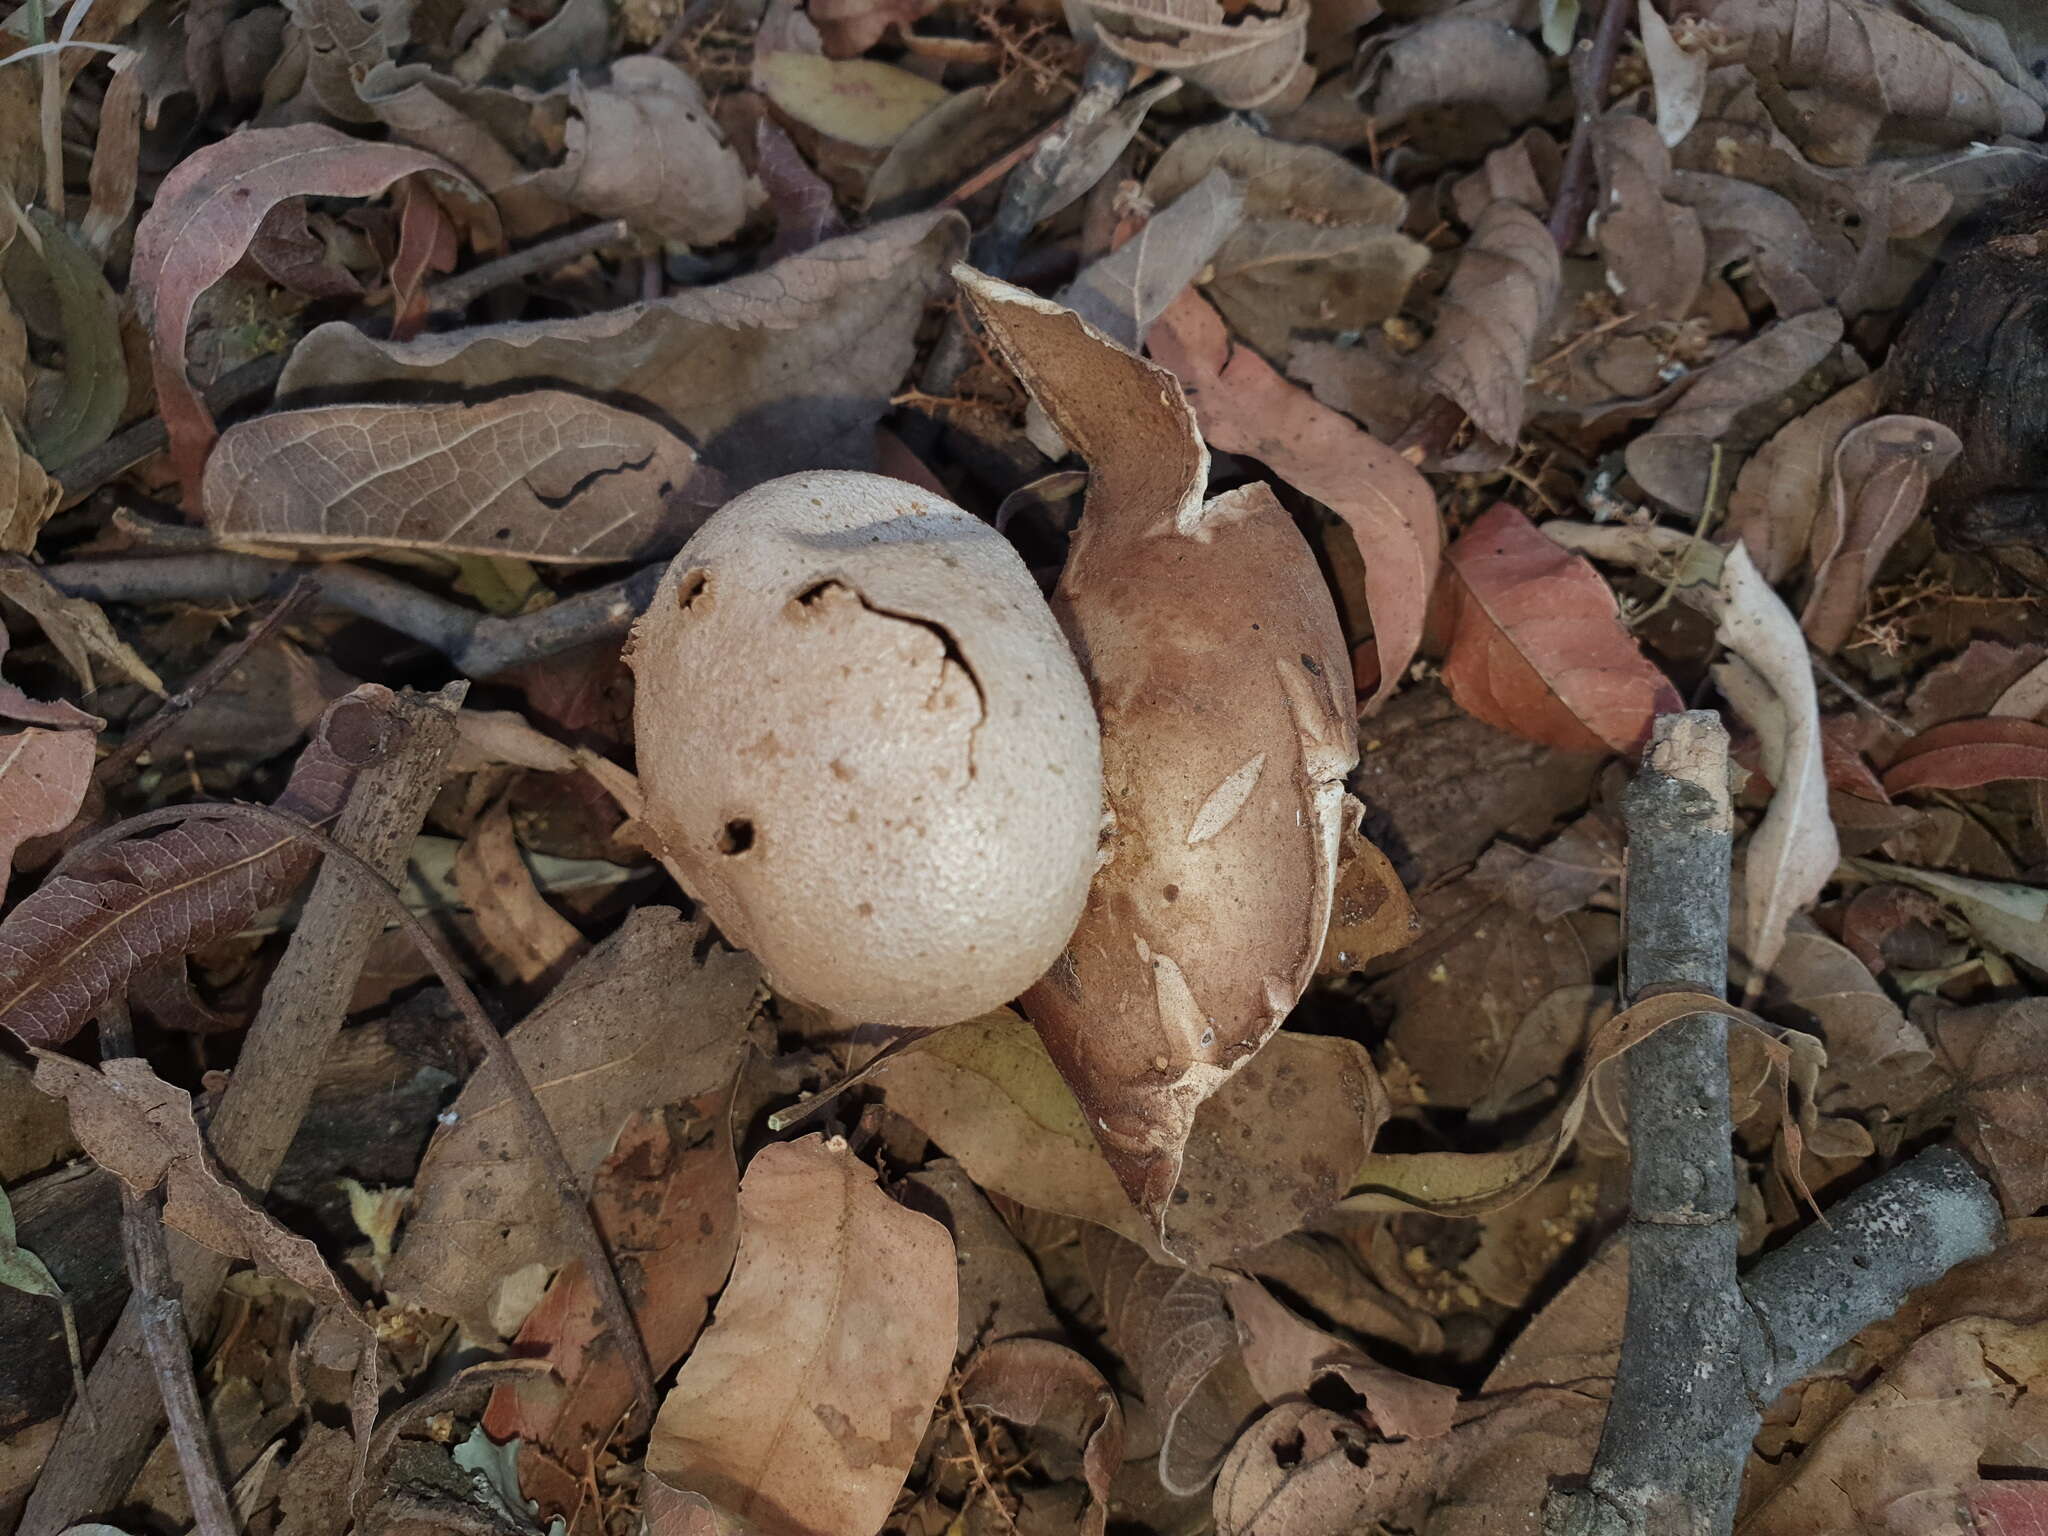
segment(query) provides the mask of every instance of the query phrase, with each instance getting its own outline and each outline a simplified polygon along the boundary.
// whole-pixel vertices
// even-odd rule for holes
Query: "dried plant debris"
[[[476,6],[46,0],[0,32],[0,1013],[17,1060],[0,1062],[0,1504],[25,1531],[367,1536],[439,1526],[484,1536],[1320,1536],[1634,1531],[2018,1530],[2040,1522],[2048,881],[2048,13],[2026,0],[797,0]]]

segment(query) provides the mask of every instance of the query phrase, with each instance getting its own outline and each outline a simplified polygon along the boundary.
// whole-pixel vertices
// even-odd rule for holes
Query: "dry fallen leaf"
[[[1705,507],[1714,472],[1717,445],[1739,412],[1785,391],[1835,349],[1843,333],[1842,315],[1832,308],[1822,308],[1769,325],[1751,339],[1701,370],[1675,404],[1648,430],[1629,443],[1624,456],[1630,472],[1654,496],[1685,512],[1697,514]],[[1719,493],[1724,497],[1731,482],[1727,465],[1722,472]]]
[[[608,1249],[621,1259],[622,1279],[657,1378],[664,1377],[697,1338],[732,1264],[738,1233],[738,1172],[731,1138],[731,1089],[722,1088],[690,1102],[687,1117],[666,1111],[634,1118],[594,1176],[591,1215]],[[544,1351],[557,1381],[517,1381],[497,1388],[481,1420],[495,1440],[522,1439],[521,1490],[554,1511],[574,1512],[594,1447],[601,1447],[632,1403],[633,1385],[615,1338],[606,1333],[594,1287],[578,1262],[558,1272],[547,1294],[522,1325],[513,1347],[522,1356]]]
[[[2048,1118],[2044,1118],[2048,1052],[2048,1005],[2036,997],[1965,1008],[1936,1003],[1924,1016],[1944,1070],[1954,1079],[1961,1143],[1988,1172],[2009,1216],[2032,1215],[2048,1202]]]
[[[1223,1285],[1209,1274],[1152,1261],[1140,1247],[1099,1228],[1089,1226],[1082,1234],[1082,1251],[1092,1285],[1101,1302],[1109,1340],[1135,1377],[1162,1439],[1157,1474],[1166,1491],[1183,1495],[1199,1492],[1213,1476],[1240,1431],[1262,1403],[1245,1369]]]
[[[1667,143],[1650,123],[1632,116],[1609,116],[1594,122],[1592,143],[1599,188],[1592,224],[1595,242],[1607,264],[1607,282],[1634,327],[1681,322],[1691,312],[1706,274],[1706,242],[1697,213],[1669,199],[1673,172]]]
[[[322,1305],[354,1318],[357,1307],[311,1241],[287,1230],[219,1173],[206,1149],[186,1091],[160,1079],[141,1058],[116,1058],[96,1069],[37,1048],[36,1087],[68,1103],[73,1131],[89,1156],[138,1194],[165,1186],[164,1223],[214,1252],[259,1264],[303,1286]]]
[[[1367,1055],[1351,1041],[1282,1032],[1199,1107],[1188,1135],[1178,1185],[1163,1218],[1164,1245],[1172,1254],[1201,1265],[1230,1262],[1310,1223],[1342,1197],[1350,1168],[1368,1151],[1388,1111],[1385,1093]],[[889,1059],[875,1070],[889,1104],[961,1163],[981,1187],[1033,1208],[1075,1216],[1152,1247],[1160,1236],[1129,1208],[1076,1100],[1028,1024],[1005,1011],[946,1029]]]
[[[942,1226],[893,1202],[843,1144],[814,1136],[766,1147],[751,1160],[739,1185],[740,1235],[732,1276],[711,1323],[681,1368],[654,1424],[647,1452],[649,1520],[658,1521],[674,1490],[696,1495],[763,1536],[835,1536],[879,1530],[901,1488],[952,1363],[957,1307],[953,1244]]]
[[[1788,1481],[1743,1511],[1736,1530],[1743,1536],[1803,1536],[1835,1530],[1971,1531],[2026,1530],[2025,1524],[1958,1522],[1956,1506],[1980,1489],[1986,1463],[2038,1478],[2048,1465],[2040,1449],[2048,1424],[2048,1400],[2037,1388],[2048,1368],[2048,1324],[1969,1317],[1942,1324],[1915,1342],[1900,1360],[1863,1391],[1798,1460]]]
[[[1201,279],[1204,290],[1241,338],[1271,358],[1283,358],[1297,329],[1323,334],[1369,329],[1396,313],[1428,255],[1427,248],[1401,231],[1407,203],[1397,190],[1326,148],[1268,138],[1237,118],[1188,131],[1174,139],[1145,182],[1145,197],[1162,207],[1181,197],[1208,175],[1222,170],[1243,190],[1243,223],[1228,234]]]
[[[72,823],[83,803],[96,759],[95,733],[90,729],[56,730],[31,725],[0,736],[0,895],[4,895],[15,853],[25,839],[62,832]]]
[[[1525,209],[1503,200],[1483,211],[1445,291],[1435,333],[1405,369],[1429,392],[1450,399],[1468,415],[1480,436],[1431,468],[1462,469],[1496,468],[1511,456],[1519,439],[1524,410],[1524,382],[1537,340],[1543,335],[1559,290],[1561,269],[1557,246],[1540,220]]]
[[[1559,549],[1517,510],[1501,503],[1477,520],[1448,552],[1445,683],[1460,706],[1497,727],[1568,751],[1636,753],[1647,740],[1655,716],[1682,708],[1676,689],[1645,657],[1620,620],[1611,591],[1587,562]]]
[[[696,1098],[729,1080],[753,1009],[757,970],[751,958],[710,942],[705,924],[685,922],[672,908],[642,907],[569,973],[542,1004],[506,1036],[573,1169],[587,1179],[606,1156],[630,1114]],[[457,1318],[479,1338],[499,1337],[516,1329],[522,1318],[504,1316],[498,1305],[501,1287],[537,1265],[552,1268],[572,1256],[557,1198],[531,1150],[519,1143],[506,1090],[488,1071],[466,1084],[424,1155],[415,1184],[413,1212],[385,1278],[386,1292]]]
[[[0,921],[0,1023],[29,1045],[56,1045],[69,1040],[136,971],[168,955],[183,955],[235,932],[304,879],[318,860],[317,849],[250,821],[194,820],[177,827],[111,843],[75,867],[47,878]],[[330,707],[272,808],[320,826],[337,815],[358,770],[382,751],[389,690],[366,685]],[[89,726],[92,718],[65,706],[38,723]],[[24,718],[18,704],[6,712]]]
[[[1817,521],[1824,513],[1837,446],[1850,429],[1878,412],[1884,388],[1878,375],[1868,375],[1842,388],[1783,427],[1744,463],[1728,502],[1727,529],[1746,543],[1761,575],[1775,584],[1786,581],[1804,563]]]
[[[1303,60],[1310,7],[1305,0],[1280,0],[1272,11],[1260,5],[1225,4],[1218,0],[1080,0],[1075,9],[1087,22],[1075,30],[1093,33],[1111,51],[1133,63],[1181,77],[1209,92],[1222,106],[1243,110],[1292,104],[1304,98],[1314,79]]]
[[[1327,930],[1340,829],[1341,778],[1357,757],[1347,663],[1333,603],[1306,544],[1267,487],[1251,485],[1202,505],[1207,456],[1174,378],[1106,340],[1069,311],[961,268],[957,276],[996,346],[1092,471],[1086,510],[1054,602],[1085,666],[1103,728],[1104,786],[1116,829],[1081,922],[1061,959],[1023,1001],[1127,1190],[1152,1222],[1162,1219],[1197,1107],[1271,1036],[1309,981]]]
[[[1922,133],[1937,132],[1949,143],[2006,133],[2030,136],[2040,133],[2044,115],[2039,103],[1935,34],[1868,0],[1688,0],[1687,10],[1718,26],[1732,46],[1719,56],[1748,63],[1758,74],[1769,70],[1784,88],[1807,88],[1862,105],[1885,117],[1910,119]]]
[[[567,88],[571,104],[561,164],[532,174],[529,184],[569,207],[600,218],[619,218],[656,239],[695,246],[715,246],[735,235],[750,210],[747,174],[714,118],[697,81],[669,60],[648,53],[614,60],[606,84],[593,86],[573,75]]]
[[[1988,717],[1983,719],[1947,721],[1905,742],[1884,775],[1883,786],[1887,794],[1896,795],[1918,790],[1975,788],[1994,782],[2019,779],[2048,779],[2048,727],[2027,719]]]
[[[1082,1536],[1103,1536],[1109,1510],[1110,1482],[1123,1460],[1124,1426],[1121,1404],[1098,1370],[1074,1350],[1047,1338],[1008,1338],[981,1349],[963,1371],[958,1390],[962,1405],[987,1410],[1015,1425],[1047,1431],[1079,1451],[1092,1502],[1080,1526]]]
[[[403,384],[467,393],[494,391],[517,381],[547,381],[589,396],[635,401],[677,424],[697,444],[700,460],[722,474],[733,494],[798,469],[868,467],[873,463],[875,426],[914,358],[916,328],[964,239],[965,221],[948,209],[877,224],[715,286],[684,290],[666,299],[578,318],[479,326],[400,344],[375,340],[340,321],[314,329],[295,349],[279,384],[281,398],[301,389],[368,394]]]
[[[1142,350],[1155,321],[1210,262],[1241,221],[1245,206],[1243,191],[1226,171],[1218,168],[1180,192],[1111,253],[1088,265],[1057,297],[1107,338],[1133,350]]]
[[[1811,558],[1815,582],[1801,621],[1806,634],[1821,651],[1834,652],[1847,642],[1862,612],[1864,599],[1884,559],[1924,506],[1930,490],[1961,452],[1962,442],[1947,426],[1919,416],[1888,415],[1864,422],[1844,433],[1834,453],[1829,502],[1813,525]]]
[[[521,857],[515,837],[508,802],[501,798],[479,819],[455,860],[455,879],[459,893],[477,922],[487,957],[505,982],[527,984],[558,976],[589,947],[579,930],[546,901]]]
[[[198,505],[201,469],[216,436],[212,417],[189,380],[186,361],[188,329],[197,299],[241,259],[271,206],[288,197],[311,194],[341,197],[373,197],[407,174],[437,173],[463,188],[470,186],[454,167],[435,156],[401,146],[356,140],[323,125],[306,124],[290,128],[252,129],[194,152],[167,175],[136,231],[130,281],[153,335],[153,374],[159,407],[169,432],[172,460],[191,504]],[[496,216],[479,196],[476,228],[489,244],[498,242]]]
[[[887,150],[913,123],[948,98],[945,88],[917,74],[877,60],[862,58],[835,59],[785,50],[757,55],[754,65],[755,85],[786,121],[838,144],[876,153]]]
[[[1246,1370],[1256,1388],[1269,1403],[1308,1396],[1315,1381],[1331,1375],[1364,1399],[1367,1413],[1380,1434],[1385,1438],[1432,1439],[1449,1432],[1458,1401],[1456,1389],[1413,1377],[1369,1359],[1362,1351],[1296,1316],[1256,1281],[1233,1275],[1224,1282],[1229,1308],[1238,1326]]]
[[[1366,561],[1366,591],[1381,662],[1381,679],[1366,707],[1368,713],[1383,704],[1400,682],[1420,643],[1430,593],[1435,585],[1442,535],[1433,492],[1413,464],[1282,377],[1257,354],[1232,344],[1228,331],[1214,311],[1192,290],[1167,309],[1149,342],[1154,355],[1179,378],[1207,441],[1220,450],[1256,456],[1297,489],[1330,507],[1350,528]]]
[[[560,562],[644,561],[672,554],[724,498],[718,475],[702,468],[689,448],[653,419],[560,390],[533,390],[472,405],[337,405],[268,414],[228,428],[206,463],[202,496],[207,523],[221,538],[242,544],[292,548],[411,548]]]

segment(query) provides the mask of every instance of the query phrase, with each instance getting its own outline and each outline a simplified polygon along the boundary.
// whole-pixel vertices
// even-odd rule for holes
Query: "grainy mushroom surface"
[[[1019,556],[987,525],[924,489],[876,475],[823,471],[771,481],[728,504],[682,550],[635,635],[636,729],[650,825],[677,876],[735,942],[755,951],[781,990],[850,1018],[904,1026],[943,1026],[1007,1002],[1051,966],[1078,920],[1095,863],[1101,808],[1099,741],[1087,689],[1067,644]]]

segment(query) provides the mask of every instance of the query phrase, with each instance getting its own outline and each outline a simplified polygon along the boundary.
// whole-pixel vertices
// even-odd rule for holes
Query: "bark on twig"
[[[653,562],[624,578],[516,618],[499,618],[462,607],[397,579],[342,563],[300,563],[226,551],[73,562],[47,568],[43,574],[63,593],[100,602],[210,601],[258,602],[282,580],[295,574],[314,584],[325,602],[380,624],[442,653],[464,676],[482,678],[586,644],[623,635],[648,603],[668,562]]]
[[[1629,18],[1635,8],[1627,0],[1605,0],[1592,37],[1575,43],[1569,66],[1575,106],[1574,130],[1561,172],[1559,190],[1546,225],[1560,252],[1565,253],[1581,238],[1593,198],[1593,166],[1590,128],[1602,109]]]
[[[340,1026],[370,944],[382,929],[382,914],[360,899],[355,877],[337,864],[322,870],[278,970],[273,976],[207,1138],[223,1168],[253,1194],[267,1189],[310,1102],[319,1063]],[[120,1501],[165,1421],[153,1384],[141,1299],[132,1298],[88,1378],[87,1404],[73,1403],[21,1518],[19,1536],[54,1536]],[[391,752],[360,775],[337,822],[336,837],[393,878],[403,873],[414,840],[441,782],[441,764],[453,742],[460,687],[432,699],[402,694],[396,702],[403,728]],[[169,1239],[173,1271],[191,1332],[203,1330],[231,1262],[173,1233]]]
[[[197,1389],[183,1307],[172,1277],[163,1215],[163,1190],[135,1193],[124,1187],[121,1192],[123,1249],[145,1349],[152,1366],[198,1536],[236,1536],[235,1515],[220,1468],[213,1436]],[[132,1021],[125,1003],[113,1002],[104,1007],[98,1018],[101,1061],[135,1055]]]
[[[1934,1149],[1881,1177],[1742,1278],[1738,1274],[1736,1200],[1724,1017],[1698,1013],[1644,1040],[1628,1056],[1631,1187],[1628,1299],[1620,1361],[1599,1447],[1584,1487],[1554,1493],[1545,1512],[1545,1530],[1560,1536],[1721,1536],[1732,1529],[1747,1454],[1768,1402],[1861,1328],[1895,1310],[1908,1291],[1991,1249],[2000,1231],[1997,1203],[1987,1184],[1952,1150]],[[1727,736],[1712,712],[1660,717],[1641,771],[1626,799],[1625,973],[1628,1001],[1681,988],[1722,994],[1726,980],[1731,816],[1726,786]]]

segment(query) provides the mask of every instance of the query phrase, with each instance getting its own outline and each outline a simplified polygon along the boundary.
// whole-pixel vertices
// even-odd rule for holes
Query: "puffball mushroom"
[[[668,866],[732,941],[755,953],[778,992],[855,1021],[936,1028],[981,1014],[1019,995],[1057,959],[1080,917],[1095,866],[1102,815],[1100,742],[1089,692],[1067,643],[1021,558],[994,529],[928,490],[875,474],[817,471],[770,480],[728,503],[701,527],[670,565],[628,648],[636,683],[635,728],[647,826]]]

